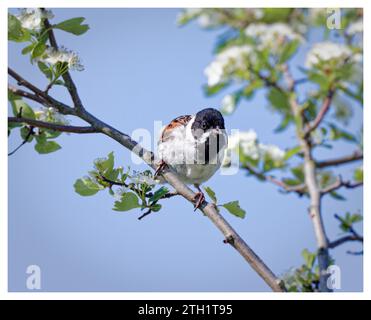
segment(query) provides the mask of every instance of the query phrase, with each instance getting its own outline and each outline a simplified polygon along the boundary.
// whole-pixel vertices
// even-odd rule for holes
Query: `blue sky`
[[[102,192],[93,197],[82,197],[74,192],[73,185],[76,179],[86,174],[91,168],[94,159],[114,151],[117,163],[124,166],[131,165],[130,153],[114,141],[102,135],[62,135],[58,140],[63,149],[48,155],[38,155],[31,145],[26,145],[9,159],[9,291],[26,291],[26,267],[33,264],[40,265],[42,273],[42,290],[49,291],[265,291],[270,290],[238,254],[222,242],[222,236],[212,223],[199,212],[194,212],[191,204],[180,198],[174,198],[165,202],[162,210],[138,222],[139,211],[119,212],[112,211],[113,199],[107,192]],[[58,43],[79,52],[86,70],[72,73],[86,108],[96,116],[125,132],[130,133],[138,128],[153,130],[153,120],[160,120],[166,123],[178,115],[194,113],[205,107],[219,107],[223,95],[210,98],[204,95],[201,87],[207,81],[202,72],[212,58],[212,49],[217,32],[201,30],[194,24],[181,28],[176,26],[177,9],[55,9],[55,21],[81,16],[86,17],[91,29],[83,36],[78,37],[56,30]],[[213,188],[222,202],[238,200],[247,212],[245,220],[224,213],[227,219],[274,272],[278,275],[302,263],[301,251],[304,247],[315,251],[314,233],[307,212],[308,201],[293,195],[281,195],[275,186],[260,182],[240,172],[233,176],[216,175],[206,184]],[[226,117],[226,128],[255,129],[262,142],[276,144],[283,148],[295,145],[294,132],[273,133],[279,118],[268,110],[263,91],[250,101],[243,102],[232,116]],[[362,291],[363,257],[348,256],[346,250],[359,250],[359,244],[346,244],[331,252],[342,272],[342,291]],[[329,238],[333,239],[339,236],[338,222],[332,217],[334,213],[362,211],[362,189],[341,192],[347,197],[347,201],[337,201],[326,198],[323,202],[324,219]],[[47,86],[44,77],[20,52],[22,46],[12,43],[9,47],[9,65],[41,88]],[[322,158],[348,154],[354,150],[352,145],[342,143],[336,149],[317,154]],[[305,50],[319,37],[313,34],[301,53],[297,55],[292,64],[293,68],[303,64]],[[359,128],[362,117],[361,108],[357,107],[350,128]],[[70,98],[61,87],[51,91],[58,98],[70,104]],[[9,140],[9,150],[13,150],[22,140],[13,132]],[[355,165],[347,165],[342,172],[346,177]]]

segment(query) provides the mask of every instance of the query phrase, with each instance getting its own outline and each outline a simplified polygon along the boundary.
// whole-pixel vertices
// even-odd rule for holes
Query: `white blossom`
[[[358,33],[362,33],[363,31],[363,19],[360,19],[355,22],[350,24],[346,30],[346,34],[352,36]]]
[[[48,107],[50,108],[43,108],[35,112],[38,120],[48,122],[52,122],[60,124],[68,125],[69,124],[69,120],[65,118],[65,116],[60,113],[55,109],[52,107]]]
[[[340,63],[344,63],[346,59],[352,58],[352,51],[345,45],[327,41],[321,42],[314,45],[307,55],[305,65],[310,68],[315,66],[321,61],[325,61],[336,60]]]
[[[53,13],[49,10],[44,11],[38,8],[29,8],[25,9],[21,9],[20,13],[16,16],[21,23],[22,27],[29,30],[35,31],[39,31],[42,27],[42,23],[44,19],[51,19],[54,17]]]
[[[244,66],[245,59],[251,58],[252,50],[251,46],[245,45],[243,46],[233,46],[225,50],[218,54],[215,58],[206,68],[204,72],[208,79],[208,85],[212,86],[216,85],[222,81],[225,75],[230,73],[239,68],[243,68]]]
[[[278,146],[274,145],[269,145],[259,144],[259,146],[261,157],[265,157],[265,155],[267,155],[274,161],[278,162],[282,162],[284,159],[285,155],[285,151],[281,150]]]
[[[272,50],[275,53],[282,49],[282,44],[295,40],[304,41],[303,37],[299,34],[294,31],[291,27],[286,24],[282,23],[264,24],[266,23],[251,23],[245,30],[245,34],[249,37],[253,38],[257,43],[257,49],[262,50],[268,48]]]
[[[154,185],[158,183],[158,181],[154,179],[151,175],[145,172],[142,173],[138,172],[134,172],[134,174],[131,178],[132,182],[136,183],[137,184],[144,184],[144,183],[150,186]]]
[[[283,162],[285,155],[285,151],[279,148],[278,146],[270,144],[269,145],[263,144],[258,141],[258,136],[254,130],[250,129],[251,130],[240,132],[241,131],[236,132],[229,136],[228,143],[228,151],[241,151],[245,155],[249,157],[254,160],[263,159],[267,154],[274,162]],[[225,161],[227,164],[230,156],[229,152],[226,152],[227,158]]]
[[[116,189],[113,196],[116,201],[120,201],[124,193],[125,194],[127,192],[128,188],[124,187],[121,187]]]
[[[229,114],[231,114],[235,109],[235,99],[233,95],[226,95],[222,100],[221,105],[221,109],[222,113]]]
[[[58,62],[63,63],[67,63],[69,68],[69,69],[74,70],[80,71],[84,70],[84,68],[77,53],[74,52],[63,47],[57,50],[51,47],[47,47],[43,56],[37,59],[39,61],[53,65],[57,64]]]

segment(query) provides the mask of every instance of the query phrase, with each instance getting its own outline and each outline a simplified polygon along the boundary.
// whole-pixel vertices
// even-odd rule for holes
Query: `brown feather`
[[[190,115],[184,115],[178,117],[173,120],[163,129],[161,137],[160,142],[164,142],[171,138],[171,134],[172,130],[178,127],[182,126],[186,126],[192,118],[192,116]]]

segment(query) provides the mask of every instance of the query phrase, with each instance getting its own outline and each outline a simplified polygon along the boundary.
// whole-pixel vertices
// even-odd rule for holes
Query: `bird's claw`
[[[196,193],[195,197],[194,198],[195,204],[194,211],[195,211],[202,205],[205,200],[205,196],[203,192],[199,191],[201,192]]]
[[[163,160],[162,159],[158,166],[154,174],[154,178],[156,178],[161,174],[161,170],[162,172],[167,166],[166,162]]]

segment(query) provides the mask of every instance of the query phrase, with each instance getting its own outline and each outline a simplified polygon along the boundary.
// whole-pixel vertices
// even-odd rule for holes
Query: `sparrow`
[[[158,155],[160,160],[159,165],[155,173],[156,178],[166,166],[174,170],[178,175],[181,181],[186,184],[193,184],[198,191],[195,197],[195,210],[201,206],[205,199],[205,196],[200,187],[200,185],[211,178],[220,167],[224,157],[224,152],[227,146],[228,140],[228,136],[226,133],[224,119],[222,115],[218,110],[211,108],[207,108],[198,112],[194,115],[185,115],[177,117],[162,129],[158,143]]]

